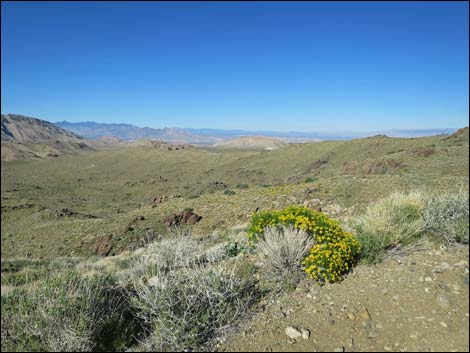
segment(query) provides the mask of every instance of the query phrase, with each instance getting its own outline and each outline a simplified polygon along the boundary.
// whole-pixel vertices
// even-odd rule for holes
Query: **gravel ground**
[[[261,304],[257,313],[238,327],[235,334],[219,344],[218,351],[402,351],[469,351],[469,273],[468,268],[469,248],[433,245],[426,250],[387,260],[380,264],[372,266],[360,265],[340,283],[319,286],[306,279],[293,291],[275,299],[270,299]]]

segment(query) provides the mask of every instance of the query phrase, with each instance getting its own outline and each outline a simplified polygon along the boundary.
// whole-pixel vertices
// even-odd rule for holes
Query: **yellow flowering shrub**
[[[360,251],[360,245],[353,235],[344,231],[337,221],[331,219],[324,214],[301,206],[291,206],[281,210],[276,210],[260,212],[253,215],[248,230],[248,235],[250,243],[254,245],[260,236],[262,238],[265,227],[271,227],[290,226],[296,229],[301,229],[314,238],[315,244],[311,249],[308,256],[302,262],[304,269],[313,279],[321,281],[335,281],[341,279],[341,275],[348,271],[354,263]]]
[[[344,232],[332,242],[323,242],[315,244],[311,249],[309,254],[302,262],[305,272],[314,279],[324,282],[333,282],[341,279],[343,274],[350,270],[358,256],[360,251],[360,244],[351,233]]]

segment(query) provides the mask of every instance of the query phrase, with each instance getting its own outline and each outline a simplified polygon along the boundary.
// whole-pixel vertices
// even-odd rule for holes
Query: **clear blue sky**
[[[249,2],[152,3],[148,2],[49,2],[5,2],[1,3],[1,89],[2,113],[18,113],[54,121],[126,122],[140,126],[161,127],[165,126],[257,129],[287,131],[353,130],[358,131],[398,128],[462,127],[469,124],[469,6],[467,2],[354,2]]]

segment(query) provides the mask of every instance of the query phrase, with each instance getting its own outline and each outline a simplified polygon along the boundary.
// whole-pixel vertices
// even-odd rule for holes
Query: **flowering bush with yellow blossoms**
[[[343,274],[351,268],[356,260],[360,252],[360,244],[351,233],[345,232],[341,227],[337,221],[331,219],[322,213],[300,206],[291,206],[281,210],[265,211],[253,215],[248,230],[248,235],[250,243],[254,245],[257,241],[259,237],[263,237],[263,232],[266,227],[275,227],[288,226],[305,231],[310,236],[314,239],[315,243],[302,263],[304,269],[307,274],[314,279],[324,282],[333,282],[341,279]]]

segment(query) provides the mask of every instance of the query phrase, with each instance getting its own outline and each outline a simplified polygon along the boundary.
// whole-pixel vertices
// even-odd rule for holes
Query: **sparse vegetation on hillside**
[[[351,269],[357,259],[360,252],[360,245],[353,235],[344,231],[337,222],[318,212],[304,207],[292,206],[283,210],[277,211],[267,211],[253,215],[248,230],[248,235],[251,242],[255,243],[262,240],[261,250],[264,254],[271,252],[273,256],[270,265],[277,264],[276,272],[291,270],[302,264],[311,278],[323,282],[332,282],[341,279],[343,274]],[[292,231],[284,232],[281,227],[279,231],[274,233],[270,227],[288,226],[303,232],[296,234],[301,238],[296,242],[289,239],[288,235],[292,236]],[[301,254],[305,255],[305,246],[310,243],[302,245],[304,241],[303,231],[312,239],[309,251],[309,255],[300,261]],[[269,240],[262,241],[267,235]],[[276,235],[280,236],[279,240],[275,240]]]
[[[389,196],[374,203],[368,207],[365,214],[361,216],[355,226],[358,238],[362,244],[363,252],[362,258],[364,262],[371,263],[382,261],[388,252],[405,248],[413,244],[422,236],[435,234],[444,239],[449,243],[459,242],[468,244],[468,224],[469,220],[468,201],[468,192],[462,190],[457,193],[447,192],[438,195],[420,192],[405,193],[394,193]]]
[[[162,232],[164,218],[189,206],[203,219],[192,227],[196,232],[204,233],[246,222],[251,212],[306,203],[321,206],[329,214],[329,209],[359,215],[368,203],[389,194],[390,190],[409,191],[419,188],[443,190],[454,184],[468,184],[468,143],[460,146],[450,144],[450,140],[438,136],[410,139],[376,137],[349,141],[331,141],[291,145],[275,151],[261,151],[187,149],[179,151],[169,151],[147,147],[125,148],[121,147],[77,156],[62,156],[52,160],[2,162],[2,257],[90,255],[98,253],[95,245],[100,242],[110,255],[144,245],[149,232]],[[381,161],[387,153],[406,164],[406,168],[381,174],[360,166]],[[418,152],[417,148],[432,148],[432,154]],[[234,189],[239,184],[249,184],[249,189]],[[315,182],[304,183],[305,178],[319,178]],[[71,211],[64,214],[63,209]]]
[[[452,138],[433,137],[407,140],[380,137],[351,141],[334,141],[290,146],[274,151],[249,151],[188,149],[173,151],[150,147],[120,148],[77,156],[64,156],[51,160],[2,162],[2,350],[210,350],[215,349],[229,331],[236,335],[246,315],[268,307],[279,296],[303,292],[303,287],[320,283],[319,288],[340,288],[350,278],[355,278],[358,267],[351,268],[358,258],[360,241],[362,262],[373,263],[402,254],[425,238],[450,247],[457,242],[468,244],[468,145],[463,131],[455,144]],[[463,185],[462,192],[446,194],[451,185]],[[310,296],[307,307],[315,307],[315,296]],[[340,279],[343,283],[327,284]],[[287,321],[288,311],[281,317]]]
[[[84,276],[72,270],[46,274],[42,274],[40,281],[24,286],[15,287],[6,293],[2,292],[2,351],[82,351],[122,349],[132,341],[132,328],[129,322],[123,322],[128,315],[123,292],[114,286],[114,282],[111,276],[97,273]]]

